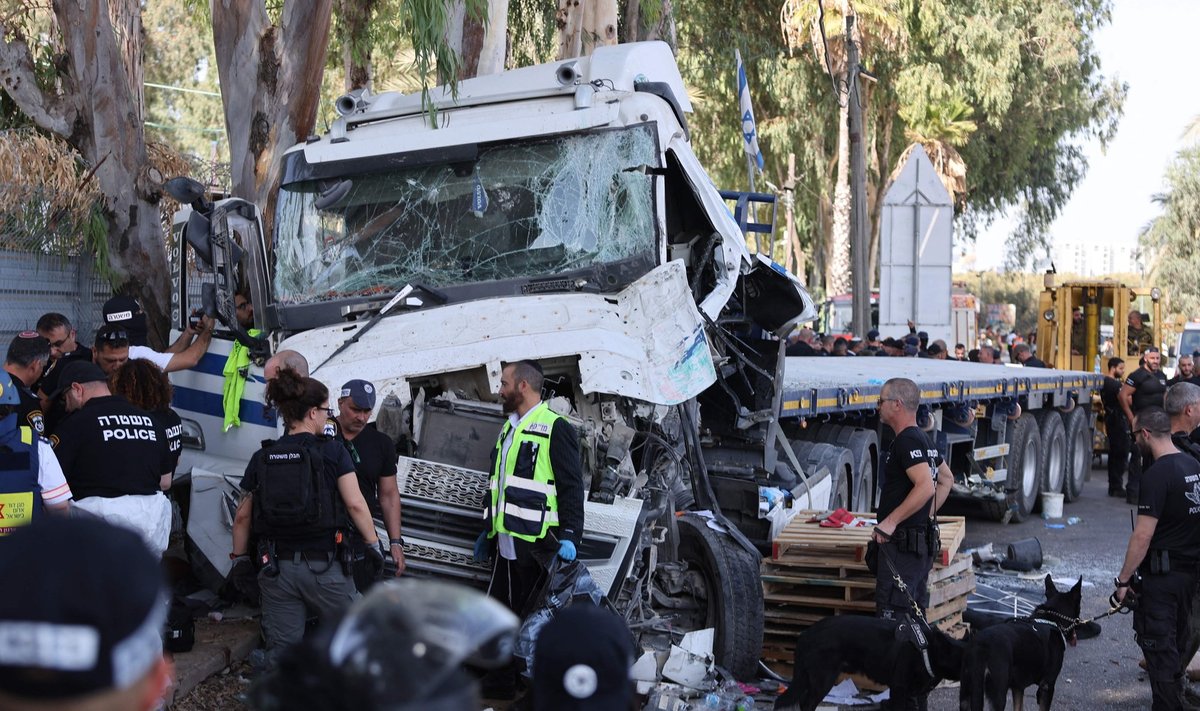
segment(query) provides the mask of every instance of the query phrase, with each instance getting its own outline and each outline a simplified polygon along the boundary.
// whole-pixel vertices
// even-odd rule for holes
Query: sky
[[[1112,22],[1097,33],[1096,44],[1105,77],[1115,76],[1128,84],[1128,96],[1116,136],[1103,153],[1095,140],[1086,147],[1089,171],[1050,230],[1054,243],[1093,241],[1098,245],[1135,247],[1139,230],[1160,212],[1151,197],[1163,191],[1165,169],[1183,145],[1180,138],[1188,122],[1200,112],[1200,78],[1195,74],[1200,16],[1200,0],[1114,0]],[[976,269],[996,269],[1004,264],[1004,241],[1012,227],[1011,220],[1000,220],[981,234],[975,247]]]

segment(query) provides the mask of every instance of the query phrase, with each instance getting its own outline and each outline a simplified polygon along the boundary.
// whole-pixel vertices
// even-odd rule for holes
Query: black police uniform
[[[19,425],[30,427],[38,435],[44,436],[45,429],[44,418],[40,399],[18,378],[10,375],[11,380],[17,387],[20,401],[17,408],[18,420]]]
[[[1109,376],[1105,377],[1101,392],[1101,398],[1105,411],[1105,430],[1109,445],[1107,468],[1108,474],[1108,493],[1112,496],[1124,496],[1124,477],[1129,458],[1131,445],[1130,426],[1120,405],[1119,394],[1122,382]]]
[[[1045,362],[1041,361],[1040,359],[1035,356],[1032,356],[1023,362],[1023,367],[1040,368],[1048,368]]]
[[[1132,396],[1131,410],[1135,417],[1143,409],[1150,406],[1163,407],[1167,381],[1165,374],[1160,370],[1152,372],[1143,367],[1136,370],[1126,378],[1125,383],[1135,389]],[[1141,472],[1149,463],[1143,456],[1137,447],[1132,447],[1128,467],[1127,500],[1131,503],[1137,503]]]
[[[357,595],[348,571],[338,559],[338,537],[351,527],[336,484],[342,475],[352,476],[353,464],[344,447],[338,442],[306,433],[286,434],[257,453],[248,465],[241,483],[242,490],[253,495],[251,527],[258,540],[260,561],[265,555],[269,563],[258,572],[263,628],[269,657],[274,657],[303,638],[309,609],[320,619],[328,619],[343,610]],[[275,455],[280,467],[287,467],[298,458],[284,455],[284,448],[293,452],[303,449],[325,479],[312,481],[316,490],[305,498],[309,505],[298,517],[307,522],[288,525],[273,523],[264,509],[272,506],[274,497],[263,490],[265,486],[282,492],[279,497],[293,499],[297,491],[275,487],[310,475],[290,467],[279,477],[269,471],[268,455]]]
[[[1182,673],[1187,661],[1180,654],[1188,646],[1190,609],[1197,578],[1197,564],[1200,560],[1200,463],[1187,454],[1179,453],[1160,458],[1145,470],[1139,494],[1138,514],[1155,518],[1157,522],[1147,555],[1137,570],[1141,576],[1138,606],[1134,613],[1133,627],[1136,639],[1143,652],[1153,695],[1153,710],[1180,708],[1178,701],[1182,688]]]
[[[151,417],[163,431],[168,443],[168,449],[170,456],[170,466],[168,471],[173,474],[178,464],[182,451],[182,424],[180,416],[172,409],[168,407],[166,409],[149,413]]]
[[[933,496],[919,510],[898,525],[890,541],[881,545],[876,576],[876,610],[879,617],[897,618],[912,611],[911,602],[894,581],[892,568],[886,563],[889,559],[907,588],[908,593],[924,612],[929,600],[927,581],[932,564],[932,557],[940,545],[936,529],[931,517]],[[919,428],[910,426],[896,435],[886,456],[877,520],[883,520],[897,508],[915,487],[906,471],[914,465],[927,465],[936,490],[938,469],[944,460]]]
[[[386,434],[379,432],[374,423],[369,423],[357,436],[347,441],[340,430],[337,439],[343,444],[353,463],[359,486],[373,518],[383,519],[382,510],[378,495],[381,477],[394,477],[397,473],[397,456],[394,443]],[[359,592],[365,593],[375,581],[373,574],[365,560],[365,543],[358,531],[352,531],[351,538],[354,555],[353,575],[355,584]]]
[[[58,391],[59,387],[59,378],[68,363],[76,360],[89,362],[93,362],[93,353],[91,348],[79,344],[74,352],[65,354],[50,363],[39,380],[33,387],[34,392],[42,392],[49,396]],[[58,423],[67,417],[64,401],[60,398],[56,398],[50,405],[48,411],[44,413],[44,434],[54,442]]]
[[[75,499],[80,500],[93,496],[111,498],[128,495],[151,495],[160,491],[160,477],[171,470],[172,461],[166,437],[147,412],[136,407],[118,394],[91,398],[57,428],[58,441],[55,451]]]

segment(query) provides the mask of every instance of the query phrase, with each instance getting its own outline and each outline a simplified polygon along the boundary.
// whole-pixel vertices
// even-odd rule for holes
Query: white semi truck
[[[277,435],[278,422],[263,406],[262,364],[272,351],[296,349],[333,393],[352,377],[372,381],[378,389],[377,425],[396,440],[408,570],[483,585],[489,571],[470,558],[478,531],[490,451],[503,419],[496,393],[503,364],[521,359],[538,360],[546,374],[545,398],[579,430],[588,496],[582,559],[643,640],[667,640],[693,628],[715,627],[717,660],[742,678],[755,672],[764,627],[758,560],[770,544],[761,493],[767,487],[789,490],[806,506],[871,508],[875,503],[879,455],[888,435],[875,416],[879,387],[894,374],[919,381],[931,410],[924,419],[959,475],[958,494],[985,499],[999,516],[1027,516],[1042,489],[1081,483],[1086,467],[1074,438],[1082,437],[1090,459],[1091,424],[1073,399],[1100,382],[1092,374],[1006,370],[1000,367],[918,360],[786,358],[779,337],[815,315],[812,300],[796,279],[766,258],[749,253],[741,230],[690,148],[687,94],[668,46],[658,42],[601,47],[590,57],[519,69],[434,91],[435,128],[420,95],[347,94],[329,131],[287,151],[270,234],[264,234],[257,206],[236,198],[209,203],[195,181],[172,180],[170,192],[192,207],[178,214],[173,268],[175,329],[199,308],[215,315],[220,324],[212,349],[197,368],[171,376],[186,437],[180,472],[191,552],[204,577],[215,585],[228,570],[229,529],[245,464],[262,440]],[[223,430],[226,357],[237,341],[253,354],[239,406],[242,425]],[[258,338],[238,325],[232,294],[242,288],[252,293]],[[1055,445],[1042,456],[1039,435],[1049,428]],[[1039,416],[1015,411],[1018,398]]]

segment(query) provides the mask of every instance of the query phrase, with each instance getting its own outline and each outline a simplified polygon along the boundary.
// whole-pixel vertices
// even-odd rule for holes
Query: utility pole
[[[795,186],[795,153],[788,153],[788,170],[787,181],[784,186],[785,216],[785,246],[784,263],[787,269],[803,280],[804,276],[802,270],[802,257],[796,247],[796,240],[794,220]]]
[[[870,302],[873,275],[868,274],[868,258],[869,240],[867,232],[866,177],[862,110],[859,75],[861,70],[859,48],[854,38],[855,14],[851,11],[845,15],[847,59],[848,125],[850,148],[851,216],[850,231],[853,305],[852,312],[855,334],[861,338],[865,338],[866,332],[872,328]]]

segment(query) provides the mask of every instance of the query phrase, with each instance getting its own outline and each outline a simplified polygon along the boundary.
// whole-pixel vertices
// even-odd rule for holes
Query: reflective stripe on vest
[[[43,505],[39,480],[39,468],[37,438],[29,426],[15,426],[17,418],[15,413],[0,421],[0,477],[0,537],[9,534],[18,526],[27,524],[41,516]]]
[[[485,520],[490,519],[489,537],[501,532],[531,542],[544,538],[550,527],[558,525],[557,498],[550,456],[550,435],[553,425],[560,417],[542,402],[528,413],[512,436],[512,440],[506,454],[504,450],[505,441],[513,427],[512,422],[506,422],[500,433],[496,448],[496,462],[489,481],[488,504],[483,513]],[[500,466],[504,466],[504,492],[499,491]],[[501,497],[504,505],[500,507]]]

